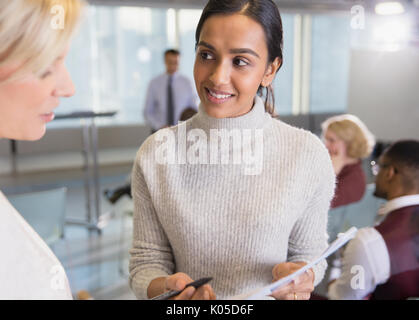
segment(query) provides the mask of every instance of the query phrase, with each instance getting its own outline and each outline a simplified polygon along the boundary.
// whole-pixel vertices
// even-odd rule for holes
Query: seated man
[[[379,159],[375,172],[376,176],[376,185],[375,196],[388,200],[384,207],[380,209],[379,213],[384,219],[380,224],[373,228],[362,228],[348,244],[343,254],[341,276],[331,283],[328,289],[329,299],[406,299],[410,297],[419,297],[419,145],[419,141],[411,140],[397,142],[390,146]]]

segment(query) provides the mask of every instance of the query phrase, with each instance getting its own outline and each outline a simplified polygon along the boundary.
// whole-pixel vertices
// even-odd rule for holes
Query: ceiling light
[[[377,3],[375,7],[375,12],[380,15],[389,15],[400,14],[404,12],[405,11],[403,5],[399,2],[380,2],[382,3]]]

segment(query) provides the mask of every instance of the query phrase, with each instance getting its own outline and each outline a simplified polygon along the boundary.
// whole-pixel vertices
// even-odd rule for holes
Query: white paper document
[[[344,245],[356,235],[357,229],[356,227],[353,227],[344,233],[338,235],[337,239],[331,243],[327,249],[317,258],[303,267],[297,270],[297,271],[266,286],[246,293],[235,296],[230,298],[232,300],[263,300],[268,299],[271,294],[276,290],[281,287],[286,285],[303,273],[314,266],[321,261],[326,258]]]

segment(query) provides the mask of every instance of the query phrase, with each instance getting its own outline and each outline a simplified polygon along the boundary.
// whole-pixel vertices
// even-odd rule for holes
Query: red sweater
[[[337,182],[336,186],[335,195],[333,199],[331,204],[331,208],[334,208],[356,202],[361,200],[365,192],[366,186],[366,178],[364,172],[362,168],[361,161],[360,161],[355,164],[346,165],[337,176]]]

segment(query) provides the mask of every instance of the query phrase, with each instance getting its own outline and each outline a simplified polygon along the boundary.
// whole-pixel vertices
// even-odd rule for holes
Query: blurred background
[[[127,262],[131,238],[132,203],[126,194],[113,204],[104,195],[105,190],[112,190],[127,182],[137,150],[151,132],[143,117],[146,90],[150,80],[164,71],[163,52],[169,48],[178,48],[181,53],[180,72],[189,77],[193,84],[192,72],[195,56],[195,29],[206,0],[90,0],[81,27],[74,40],[66,61],[76,88],[75,96],[61,101],[56,120],[48,124],[46,136],[38,142],[17,142],[0,139],[0,187],[24,216],[24,206],[39,207],[39,214],[27,219],[49,244],[65,268],[75,297],[80,290],[86,290],[96,299],[135,299],[128,286],[128,273]],[[282,120],[320,135],[322,122],[333,114],[350,113],[359,117],[376,137],[379,146],[399,139],[419,137],[419,1],[279,0],[278,5],[282,15],[284,31],[284,62],[274,81],[276,111]],[[370,182],[374,182],[369,167],[370,159],[366,159],[363,167]]]

